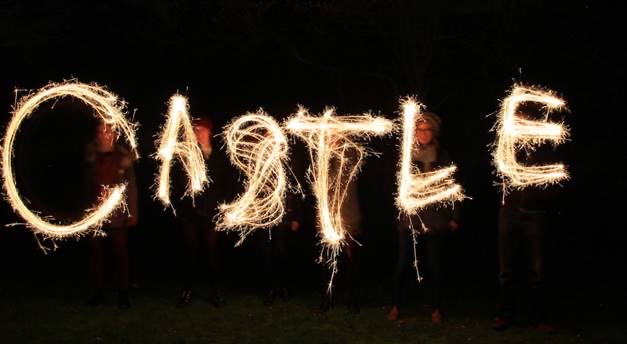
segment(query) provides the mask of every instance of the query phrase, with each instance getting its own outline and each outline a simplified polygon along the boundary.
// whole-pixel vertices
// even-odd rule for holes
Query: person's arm
[[[127,204],[129,213],[129,217],[127,221],[127,225],[131,227],[137,225],[139,213],[138,204],[138,196],[136,178],[134,169],[133,165],[126,169],[126,176],[127,187],[126,191],[127,195]]]
[[[455,232],[459,229],[460,225],[460,221],[461,215],[460,206],[459,202],[454,203],[456,204],[451,205],[452,209],[450,209],[450,217],[448,225],[451,231]],[[443,168],[451,166],[454,163],[449,153],[445,149],[441,148],[438,151],[438,168]]]
[[[455,204],[454,203],[453,208],[451,211],[451,219],[450,219],[448,224],[450,229],[454,232],[458,230],[460,226],[460,209],[459,204]]]
[[[300,193],[295,193],[288,189],[286,196],[286,216],[285,220],[289,226],[292,231],[296,231],[300,228],[301,224],[301,211],[302,211],[301,207],[302,199]]]
[[[136,159],[136,155],[131,151],[125,148],[122,148],[122,153],[121,166],[124,170],[124,179],[127,185],[126,188],[126,199],[129,215],[127,219],[126,225],[130,227],[135,226],[138,221],[139,212],[138,205],[138,190],[134,167],[134,163]]]

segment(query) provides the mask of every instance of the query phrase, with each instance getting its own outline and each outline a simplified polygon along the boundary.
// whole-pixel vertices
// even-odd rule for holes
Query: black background
[[[285,118],[301,103],[317,113],[327,105],[335,105],[340,113],[361,113],[369,110],[391,119],[397,118],[399,98],[413,93],[444,120],[442,140],[459,167],[458,179],[472,199],[462,202],[462,229],[455,239],[452,255],[460,291],[472,295],[468,290],[492,291],[496,284],[496,218],[500,196],[488,146],[494,139],[495,112],[515,81],[555,90],[569,105],[564,118],[571,131],[571,139],[556,151],[555,158],[566,163],[572,178],[561,186],[560,215],[551,229],[551,275],[558,289],[583,295],[593,304],[597,298],[624,297],[625,229],[623,194],[627,191],[623,166],[626,160],[623,113],[625,65],[623,17],[619,6],[591,0],[548,4],[543,1],[450,1],[434,2],[394,1],[151,1],[51,3],[4,1],[0,9],[0,40],[3,61],[0,82],[1,124],[9,123],[16,89],[33,89],[72,78],[104,85],[127,101],[138,127],[141,159],[136,167],[140,185],[140,224],[131,232],[134,281],[141,284],[163,283],[177,287],[178,234],[170,211],[152,199],[151,187],[158,164],[149,156],[155,151],[154,138],[163,122],[169,96],[179,92],[189,97],[192,115],[209,114],[220,127],[236,116],[261,107],[277,118]],[[21,191],[33,200],[33,206],[69,220],[81,210],[82,147],[91,137],[95,123],[87,110],[72,102],[61,102],[52,110],[45,106],[25,122],[17,140],[15,164]],[[368,284],[388,288],[395,258],[395,221],[397,214],[394,204],[398,136],[372,140],[367,146],[382,153],[381,158],[369,157],[359,178],[363,211]],[[54,286],[86,283],[87,239],[61,241],[58,251],[44,255],[30,232],[20,226],[0,230],[0,264],[6,283],[33,284],[41,279]],[[294,243],[299,249],[292,262],[302,280],[321,285],[325,279],[314,262],[316,251],[312,209]],[[224,240],[229,282],[236,286],[253,285],[257,254],[252,243],[233,249],[234,235]],[[5,201],[0,206],[0,219],[3,225],[20,221]],[[218,181],[230,186],[233,196],[240,191],[235,170],[230,180]],[[306,204],[314,205],[310,195]]]

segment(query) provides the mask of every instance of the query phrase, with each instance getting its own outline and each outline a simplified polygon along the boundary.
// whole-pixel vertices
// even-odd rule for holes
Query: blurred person
[[[106,123],[99,123],[96,129],[96,136],[93,142],[87,148],[88,176],[87,175],[89,197],[93,199],[98,198],[106,187],[110,187],[120,184],[126,184],[125,200],[129,212],[125,212],[123,208],[118,208],[103,225],[102,232],[107,236],[95,235],[91,238],[91,252],[90,285],[92,289],[92,295],[87,303],[90,307],[105,304],[105,296],[104,291],[105,259],[108,241],[111,244],[115,263],[116,279],[116,286],[118,291],[117,306],[121,309],[130,308],[129,293],[129,267],[128,230],[137,224],[138,218],[138,207],[137,186],[133,164],[135,160],[134,152],[117,141],[116,134],[111,125]]]
[[[414,258],[413,252],[414,246],[412,234],[412,228],[419,231],[418,245],[422,245],[420,262],[424,273],[424,287],[425,301],[430,310],[432,324],[440,324],[443,320],[441,305],[442,293],[446,270],[446,251],[449,245],[449,234],[458,230],[459,226],[459,214],[457,210],[448,205],[432,205],[419,211],[417,215],[411,216],[402,216],[398,224],[397,232],[398,236],[398,256],[393,281],[393,305],[388,314],[388,319],[394,321],[399,319],[402,299],[404,281],[413,264]],[[447,152],[440,144],[438,139],[442,120],[435,114],[430,112],[425,112],[416,124],[414,145],[412,151],[412,162],[423,173],[431,172],[452,165],[451,160]],[[423,231],[423,224],[429,230]]]
[[[209,303],[218,308],[224,306],[225,302],[221,290],[220,282],[221,270],[219,239],[220,235],[215,229],[214,217],[217,213],[218,203],[224,201],[224,180],[225,168],[223,160],[217,151],[213,149],[213,122],[207,118],[193,119],[194,133],[205,160],[207,172],[212,181],[207,188],[193,198],[187,196],[183,198],[182,188],[186,186],[188,177],[181,168],[173,168],[173,206],[176,211],[183,239],[183,263],[181,268],[183,289],[179,297],[178,305],[182,307],[190,304],[199,280],[198,275],[206,276],[208,280],[207,290],[204,296]]]

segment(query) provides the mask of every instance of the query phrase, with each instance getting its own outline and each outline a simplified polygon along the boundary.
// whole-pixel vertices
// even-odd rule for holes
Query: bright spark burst
[[[125,118],[125,103],[113,94],[101,87],[71,81],[65,83],[57,84],[53,83],[44,87],[33,94],[22,97],[13,113],[13,117],[7,128],[3,142],[2,157],[2,172],[4,180],[4,188],[8,201],[16,212],[25,220],[27,225],[37,234],[41,234],[50,238],[61,238],[83,235],[90,229],[94,230],[100,228],[114,210],[125,205],[124,197],[125,185],[118,185],[111,188],[106,188],[101,196],[102,202],[93,209],[88,210],[84,218],[72,224],[64,225],[51,223],[51,218],[47,216],[46,219],[31,211],[25,203],[18,191],[15,181],[12,163],[14,142],[21,123],[33,113],[43,103],[50,100],[67,97],[74,97],[91,107],[99,118],[105,123],[110,124],[117,136],[122,133],[132,149],[136,152],[135,126]]]
[[[189,178],[186,194],[191,196],[192,198],[204,189],[209,182],[206,172],[205,162],[203,156],[202,151],[198,145],[197,141],[189,115],[189,108],[187,98],[180,95],[175,95],[170,98],[167,120],[162,132],[159,136],[159,145],[156,158],[162,162],[157,181],[157,196],[165,206],[170,205],[170,172],[172,161],[175,155],[180,161]],[[181,141],[178,140],[180,134]]]
[[[285,171],[289,148],[287,140],[280,127],[275,120],[260,109],[255,113],[249,113],[236,119],[225,127],[225,140],[228,154],[232,163],[246,174],[245,191],[233,203],[220,205],[220,210],[216,230],[235,230],[239,232],[240,238],[236,245],[241,244],[248,234],[259,228],[268,228],[280,222],[285,212],[284,202],[288,185]]]
[[[337,258],[346,242],[346,237],[350,235],[343,226],[341,208],[345,198],[350,182],[356,177],[363,159],[367,152],[363,147],[352,140],[352,136],[384,135],[393,129],[393,122],[380,117],[374,117],[369,114],[353,116],[335,116],[335,109],[328,107],[320,117],[309,116],[308,110],[300,107],[296,115],[289,119],[286,123],[286,128],[306,142],[308,146],[313,167],[310,174],[310,180],[317,200],[318,218],[322,248],[320,260],[328,265],[332,272],[328,288],[329,293],[332,287],[333,279],[337,271]],[[354,159],[347,159],[346,155],[350,150],[357,154]],[[336,168],[332,165],[334,161]]]
[[[523,149],[531,152],[539,145],[547,141],[551,141],[556,145],[564,142],[568,135],[568,131],[562,123],[553,123],[548,121],[548,117],[551,112],[558,111],[565,107],[565,102],[550,92],[543,91],[536,88],[526,87],[515,85],[511,93],[503,102],[496,126],[497,142],[493,154],[497,170],[503,181],[504,195],[511,188],[521,189],[531,185],[537,185],[542,186],[557,183],[569,177],[563,164],[554,164],[527,166],[520,164],[516,158],[516,150]],[[517,115],[518,105],[524,102],[534,102],[544,104],[545,114],[543,121],[522,118]]]

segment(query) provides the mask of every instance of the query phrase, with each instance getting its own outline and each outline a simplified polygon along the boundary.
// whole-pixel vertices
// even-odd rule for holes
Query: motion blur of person
[[[90,307],[104,304],[106,300],[104,291],[105,283],[105,259],[108,244],[110,240],[114,257],[118,291],[117,306],[122,309],[130,308],[129,293],[129,261],[128,234],[129,228],[135,226],[138,220],[138,212],[137,189],[133,164],[135,159],[135,154],[127,147],[120,143],[111,125],[101,122],[97,127],[95,140],[87,147],[88,177],[87,175],[89,198],[96,199],[101,196],[104,188],[126,183],[126,201],[128,213],[121,207],[113,213],[107,222],[103,225],[101,235],[97,233],[91,239],[91,260],[90,283],[93,294],[87,303]]]
[[[402,216],[398,224],[398,256],[393,283],[393,305],[388,314],[388,319],[394,321],[399,319],[402,300],[404,281],[411,269],[414,258],[413,252],[414,246],[412,234],[412,228],[419,231],[418,244],[422,248],[420,256],[421,269],[424,273],[424,286],[425,302],[430,309],[432,323],[439,324],[443,321],[441,306],[442,291],[446,272],[446,250],[449,245],[450,233],[459,230],[458,211],[450,206],[432,206],[422,210],[415,216]],[[421,172],[425,173],[450,166],[452,162],[448,154],[440,144],[438,138],[440,132],[441,120],[436,114],[426,111],[416,124],[414,147],[412,151],[412,161]],[[423,225],[428,229],[423,231]]]
[[[499,210],[498,235],[499,269],[499,293],[497,305],[497,315],[494,320],[493,329],[499,331],[508,329],[513,321],[515,300],[524,300],[527,295],[529,300],[528,304],[532,311],[532,320],[540,332],[551,333],[556,331],[548,316],[547,307],[548,300],[545,271],[546,261],[546,242],[550,234],[549,227],[558,212],[556,208],[559,195],[557,191],[558,187],[554,185],[546,187],[529,186],[523,189],[510,190],[505,196]],[[538,165],[554,163],[556,156],[552,149],[545,145],[532,152],[520,151],[517,158],[522,165]],[[517,293],[515,280],[523,274],[521,270],[529,271],[527,280],[530,292],[526,295]],[[519,108],[518,116],[531,119],[537,111],[532,105],[523,103]]]
[[[225,301],[221,292],[220,280],[221,270],[219,241],[220,235],[215,229],[214,217],[219,203],[224,200],[224,162],[218,151],[213,149],[213,122],[207,118],[193,119],[193,128],[198,143],[202,151],[208,174],[212,180],[207,188],[203,192],[192,199],[188,196],[183,197],[184,192],[182,189],[188,184],[188,177],[182,168],[172,168],[172,174],[173,186],[172,203],[179,221],[183,239],[183,262],[181,271],[183,288],[178,301],[179,306],[187,306],[192,302],[195,288],[200,280],[199,275],[207,278],[207,289],[204,296],[209,303],[218,308],[224,305]]]
[[[362,239],[361,226],[361,208],[359,200],[359,189],[357,179],[353,178],[347,185],[347,180],[350,175],[350,171],[358,161],[359,157],[359,153],[355,148],[347,146],[344,152],[342,164],[337,156],[331,158],[329,175],[339,178],[334,181],[346,186],[346,191],[344,199],[340,206],[342,219],[342,224],[344,229],[347,233],[346,244],[342,248],[342,254],[338,258],[339,274],[334,278],[334,282],[338,280],[346,280],[348,289],[348,307],[351,312],[355,313],[359,313],[361,308],[361,276],[362,278],[361,267],[362,250],[361,243]],[[329,311],[335,305],[335,300],[334,293],[329,293],[325,284],[324,294],[322,303],[317,311],[321,313]],[[331,144],[342,145],[342,141],[335,141]]]
[[[270,229],[271,233],[267,233],[267,231],[257,231],[256,238],[262,258],[264,291],[263,302],[266,305],[272,305],[277,297],[285,302],[289,297],[290,288],[293,282],[291,278],[294,272],[290,271],[290,258],[294,258],[294,253],[290,250],[295,239],[296,232],[300,230],[301,225],[302,207],[302,195],[293,190],[288,190],[286,197],[286,213],[281,223]],[[291,171],[295,175],[302,175],[302,156],[293,150],[289,162]]]

